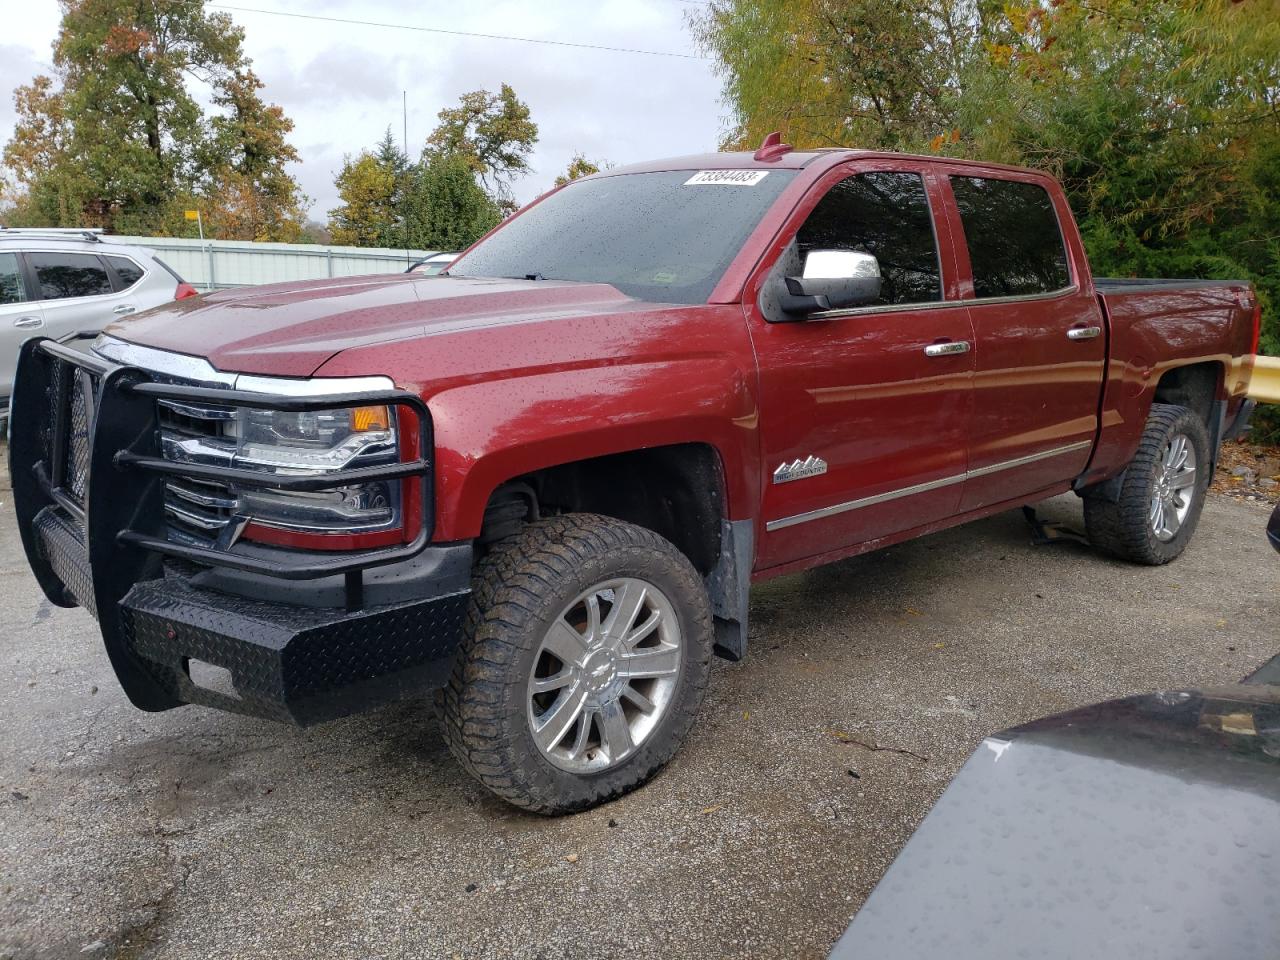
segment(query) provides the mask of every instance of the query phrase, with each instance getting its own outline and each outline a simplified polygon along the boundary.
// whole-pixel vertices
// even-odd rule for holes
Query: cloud
[[[399,64],[371,58],[368,53],[345,46],[336,46],[325,50],[311,59],[298,70],[290,70],[287,66],[291,53],[278,47],[255,66],[266,85],[266,92],[271,100],[284,106],[305,109],[337,102],[369,100],[384,101],[395,97],[400,89],[396,81]]]
[[[275,16],[243,10],[227,11],[245,31],[245,49],[265,85],[263,96],[282,107],[296,125],[291,138],[304,160],[293,171],[315,203],[311,213],[321,219],[338,202],[333,180],[345,156],[373,146],[389,127],[398,140],[402,134],[402,91],[407,91],[409,153],[416,156],[437,121],[437,113],[468,91],[509,83],[529,105],[541,135],[531,159],[532,173],[514,186],[517,199],[524,203],[547,189],[576,152],[619,165],[655,157],[714,150],[722,130],[719,83],[709,61],[635,54]],[[676,0],[582,0],[532,4],[519,0],[415,7],[391,0],[320,0],[301,9],[321,16],[646,50],[697,53],[683,17],[690,5]],[[6,91],[29,80],[57,31],[57,14],[7,23],[0,61],[0,136],[7,140],[13,120]],[[284,5],[237,0],[235,6],[292,9]]]

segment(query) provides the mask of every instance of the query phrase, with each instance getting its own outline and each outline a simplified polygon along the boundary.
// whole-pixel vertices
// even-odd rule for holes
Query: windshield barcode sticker
[[[765,178],[769,171],[751,170],[704,170],[697,173],[685,181],[684,185],[715,185],[752,186],[757,184]]]

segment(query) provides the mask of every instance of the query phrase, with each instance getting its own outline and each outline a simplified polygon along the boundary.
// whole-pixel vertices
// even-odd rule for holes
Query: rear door
[[[975,176],[971,168],[951,168],[945,181],[958,224],[957,256],[976,338],[973,409],[969,448],[969,471],[960,505],[961,512],[1033,494],[1076,476],[1087,464],[1097,432],[1099,403],[1106,356],[1105,322],[1090,283],[1074,228],[1064,201],[1036,175],[1012,172]]]
[[[765,264],[747,289],[747,308],[760,371],[764,526],[757,560],[761,568],[825,555],[953,515],[965,473],[973,362],[969,313],[957,296],[950,240],[937,232],[935,188],[921,163],[905,161],[889,164],[867,162],[839,167],[814,186],[776,242],[777,260]],[[791,322],[770,304],[770,285],[798,271],[806,253],[828,249],[865,251],[877,257],[883,277],[880,302]]]

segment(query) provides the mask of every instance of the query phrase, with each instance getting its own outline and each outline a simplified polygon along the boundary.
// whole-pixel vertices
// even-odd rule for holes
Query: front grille
[[[42,360],[49,367],[46,394],[47,407],[41,423],[40,434],[42,451],[47,462],[53,462],[55,444],[55,435],[62,395],[61,386],[63,378],[66,374],[67,364],[51,357],[47,357]]]
[[[96,399],[100,386],[100,377],[49,357],[50,371],[47,394],[47,412],[41,425],[41,440],[47,461],[51,465],[61,462],[61,472],[49,478],[79,506],[83,506],[88,493],[91,440]]]
[[[68,432],[64,483],[72,497],[79,503],[84,503],[88,485],[93,404],[98,387],[97,380],[85,371],[76,371],[72,376],[67,427]]]
[[[179,538],[207,542],[215,540],[232,519],[239,507],[239,500],[229,486],[221,482],[183,478],[169,478],[165,485],[165,512],[173,534]],[[234,420],[233,408],[212,404],[197,405],[183,402],[162,400],[157,402],[157,413],[162,449],[193,439],[216,445],[225,444],[229,453],[235,443],[230,434]]]

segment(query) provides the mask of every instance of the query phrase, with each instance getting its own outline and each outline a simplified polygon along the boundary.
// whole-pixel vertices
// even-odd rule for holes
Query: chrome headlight
[[[399,433],[394,408],[378,405],[299,412],[201,404],[164,400],[161,404],[161,437],[164,456],[171,460],[291,476],[320,476],[400,461]],[[384,480],[352,483],[318,491],[278,491],[226,485],[235,503],[234,513],[259,524],[307,533],[360,533],[391,528],[400,524],[400,482]],[[190,512],[190,503],[178,506]]]

